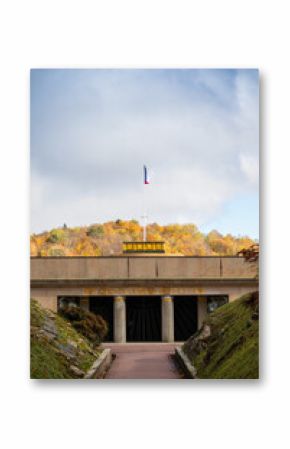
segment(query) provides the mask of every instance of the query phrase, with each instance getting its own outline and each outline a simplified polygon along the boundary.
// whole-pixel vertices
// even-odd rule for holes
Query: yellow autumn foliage
[[[118,255],[122,254],[122,241],[138,241],[142,240],[143,232],[142,226],[135,220],[119,220],[102,223],[98,223],[87,226],[71,228],[68,227],[55,229],[38,234],[33,234],[30,239],[30,244],[31,256],[99,256]],[[242,236],[236,237],[229,234],[224,235],[214,230],[207,234],[201,233],[195,224],[176,224],[160,225],[156,223],[152,223],[147,226],[147,241],[165,241],[165,252],[169,254],[194,255],[202,256],[211,255],[236,255],[238,251],[251,246],[255,241],[247,236]]]

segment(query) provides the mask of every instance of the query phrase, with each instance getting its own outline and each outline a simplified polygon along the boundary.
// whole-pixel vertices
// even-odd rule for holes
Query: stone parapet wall
[[[247,262],[241,257],[158,257],[154,256],[148,257],[120,256],[122,257],[45,257],[41,258],[35,257],[31,257],[31,280],[59,279],[74,280],[80,279],[95,280],[132,280],[145,279],[149,280],[166,279],[176,280],[181,279],[253,279],[257,276],[257,264]]]

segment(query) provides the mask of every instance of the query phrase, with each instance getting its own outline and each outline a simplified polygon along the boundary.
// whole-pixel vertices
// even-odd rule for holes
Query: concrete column
[[[81,297],[80,300],[80,308],[84,309],[85,310],[89,311],[89,298],[87,297]]]
[[[115,297],[114,298],[114,342],[119,343],[125,343],[126,341],[126,306],[125,297],[121,296],[117,296]]]
[[[202,326],[203,322],[207,315],[207,296],[198,296],[197,302],[198,300],[197,309],[198,327],[199,330]]]
[[[165,296],[163,297],[162,298],[162,341],[165,342],[173,342],[174,340],[174,305],[173,298],[170,296]]]

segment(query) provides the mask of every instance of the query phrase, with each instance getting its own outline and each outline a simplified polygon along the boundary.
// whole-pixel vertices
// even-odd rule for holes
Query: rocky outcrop
[[[68,321],[53,312],[43,309],[34,301],[31,302],[31,378],[84,378],[87,372],[100,355],[102,351],[100,347],[95,345],[77,332]]]
[[[185,342],[183,346],[183,350],[186,354],[190,354],[191,358],[194,358],[204,350],[207,348],[208,340],[211,335],[211,330],[210,325],[205,323],[199,331],[192,336]]]
[[[203,378],[218,378],[223,379],[248,378],[255,379],[259,377],[259,296],[257,291],[246,295],[231,303],[224,305],[209,315],[203,324],[202,328],[184,343],[182,350],[194,369],[194,377]]]

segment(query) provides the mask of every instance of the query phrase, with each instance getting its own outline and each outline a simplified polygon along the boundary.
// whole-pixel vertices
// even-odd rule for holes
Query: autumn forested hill
[[[70,228],[65,225],[61,228],[53,229],[50,231],[32,235],[30,244],[32,256],[72,256],[79,255],[83,256],[118,255],[122,254],[122,241],[131,241],[142,240],[142,226],[135,220],[126,221],[120,220],[107,222],[102,224],[95,224],[84,227],[78,227]],[[181,225],[177,224],[161,225],[154,223],[147,226],[147,239],[150,241],[165,241],[165,245],[166,253],[170,254],[191,255],[235,255],[239,250],[249,247],[255,242],[248,237],[235,237],[229,234],[223,235],[216,231],[212,231],[207,234],[202,234],[194,224],[187,224]]]

